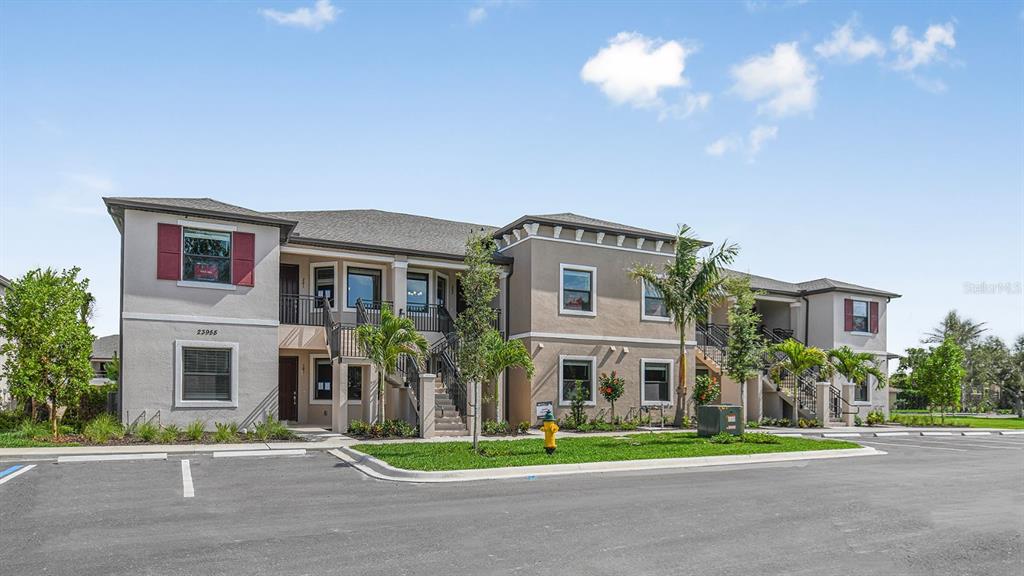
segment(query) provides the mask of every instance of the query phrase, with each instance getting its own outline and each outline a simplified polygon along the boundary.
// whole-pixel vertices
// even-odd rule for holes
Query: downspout
[[[801,293],[801,299],[803,300],[805,309],[804,336],[803,342],[805,346],[809,345],[809,301],[805,293]]]

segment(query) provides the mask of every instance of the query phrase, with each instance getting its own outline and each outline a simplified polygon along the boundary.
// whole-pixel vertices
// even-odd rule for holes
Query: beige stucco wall
[[[180,286],[177,281],[156,279],[157,224],[161,222],[176,224],[184,217],[126,209],[123,230],[123,285],[122,416],[127,423],[144,415],[145,419],[182,425],[196,419],[204,420],[211,429],[214,422],[234,421],[244,425],[277,411],[277,349],[279,232],[277,228],[193,217],[186,220],[236,227],[237,231],[255,233],[254,287],[237,286],[230,290]],[[238,345],[238,384],[237,407],[198,408],[175,406],[175,341],[230,342]]]

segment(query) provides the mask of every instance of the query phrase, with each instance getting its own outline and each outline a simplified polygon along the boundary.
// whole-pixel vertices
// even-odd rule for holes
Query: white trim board
[[[590,242],[578,241],[570,239],[558,238],[536,235],[528,235],[499,249],[498,252],[502,252],[521,243],[532,239],[539,240],[564,243],[587,246],[638,253],[661,256],[667,258],[674,258],[674,254],[665,252],[657,252],[650,250],[631,248],[620,246],[615,246]]]
[[[546,339],[561,339],[586,341],[619,342],[645,344],[666,345],[679,346],[679,341],[675,339],[659,339],[635,337],[617,336],[608,336],[562,333],[534,332],[530,331],[516,334],[509,337],[509,339],[537,338]],[[686,345],[693,345],[695,342],[686,341]]]
[[[279,248],[282,254],[304,255],[346,260],[350,259],[355,260],[361,260],[379,263],[391,263],[395,261],[395,257],[344,251],[327,250],[308,248],[300,248],[286,245]]]
[[[239,318],[221,317],[198,315],[187,315],[152,313],[138,312],[122,312],[122,319],[127,320],[173,322],[252,326],[263,326],[276,327],[280,325],[279,320],[275,319]]]

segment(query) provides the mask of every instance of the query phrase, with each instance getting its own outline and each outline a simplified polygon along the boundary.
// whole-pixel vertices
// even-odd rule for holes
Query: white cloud
[[[750,131],[749,140],[749,151],[750,155],[755,155],[759,153],[764,143],[777,138],[778,130],[778,126],[771,126],[759,125]]]
[[[487,15],[486,7],[482,6],[472,7],[467,14],[467,22],[471,25],[475,25],[486,19]]]
[[[260,13],[268,20],[282,25],[299,27],[317,31],[321,30],[328,24],[334,21],[342,11],[332,5],[330,0],[316,0],[313,8],[305,7],[298,8],[290,12],[283,12],[271,9],[260,9]]]
[[[686,57],[695,50],[677,41],[664,41],[648,38],[638,33],[621,32],[609,41],[608,45],[600,50],[584,64],[580,74],[584,82],[596,84],[607,97],[617,104],[628,103],[637,108],[658,107],[665,106],[659,94],[663,89],[680,87],[689,83],[683,75]]]
[[[717,157],[723,156],[728,153],[743,151],[747,156],[748,161],[752,162],[755,156],[759,153],[766,142],[776,139],[778,134],[778,126],[759,125],[752,129],[746,139],[733,135],[720,138],[705,147],[706,154]]]
[[[801,55],[796,42],[776,44],[770,55],[754,56],[732,68],[731,73],[735,81],[732,90],[746,100],[757,100],[762,101],[758,106],[758,113],[767,112],[776,116],[785,116],[813,110],[816,103],[816,85],[818,78],[814,66]]]
[[[685,119],[697,112],[706,110],[710,103],[712,98],[711,94],[707,93],[693,93],[687,92],[678,103],[664,106],[659,113],[659,121],[668,118]]]
[[[913,70],[920,66],[930,64],[935,61],[945,59],[948,51],[956,46],[955,37],[955,28],[952,22],[941,25],[932,25],[928,27],[921,39],[915,39],[909,30],[907,26],[897,26],[892,32],[892,48],[899,53],[892,66],[898,70]]]
[[[853,36],[858,23],[854,17],[843,25],[835,29],[829,38],[814,47],[815,52],[822,58],[837,58],[850,62],[856,62],[870,56],[881,57],[885,54],[885,49],[881,42],[869,34],[865,34],[858,39]]]
[[[741,140],[734,136],[729,136],[725,137],[722,137],[705,147],[705,151],[708,155],[715,156],[722,156],[726,153],[738,149],[741,144]]]

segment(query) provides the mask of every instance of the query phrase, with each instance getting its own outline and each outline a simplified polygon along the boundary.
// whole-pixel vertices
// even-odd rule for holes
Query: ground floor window
[[[672,365],[671,361],[659,360],[641,360],[642,386],[642,404],[647,405],[663,405],[671,402],[671,381]]]
[[[238,354],[238,347],[236,343],[204,341],[187,341],[177,340],[175,344],[175,365],[176,403],[180,405],[205,407],[237,406]]]
[[[560,360],[560,376],[559,387],[560,393],[559,404],[566,405],[571,403],[577,386],[582,387],[583,395],[588,404],[594,404],[596,383],[595,374],[596,357],[587,357],[563,356]]]
[[[314,400],[323,400],[330,401],[332,398],[333,382],[333,367],[329,358],[315,359]]]
[[[347,397],[350,402],[361,402],[362,398],[363,366],[349,366],[347,373]]]
[[[854,401],[861,402],[870,402],[869,391],[869,384],[870,377],[868,381],[855,385],[854,390]]]

